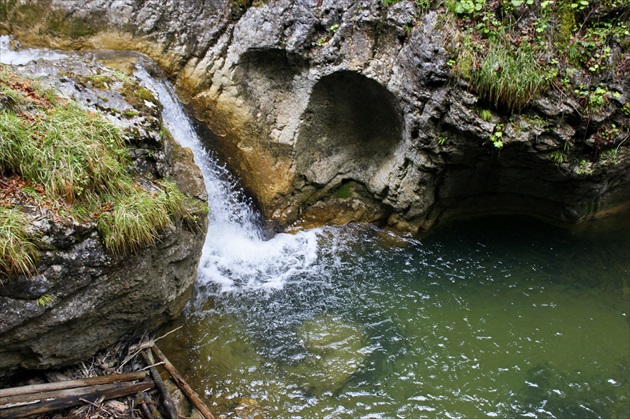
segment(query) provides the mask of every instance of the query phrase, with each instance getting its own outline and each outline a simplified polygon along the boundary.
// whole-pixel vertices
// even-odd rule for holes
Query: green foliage
[[[617,164],[618,162],[618,148],[614,148],[605,151],[601,154],[602,159],[608,163]]]
[[[53,297],[49,294],[42,294],[41,296],[37,298],[36,302],[37,306],[43,307],[51,303],[53,299]]]
[[[574,92],[578,97],[582,105],[589,111],[598,111],[605,107],[610,101],[609,96],[618,96],[618,92],[617,94],[610,92],[606,86],[602,85],[597,86],[592,90],[581,84],[579,88],[574,90]]]
[[[486,109],[481,109],[479,112],[479,116],[485,121],[491,121],[492,117],[492,113],[490,110]]]
[[[593,168],[592,170],[590,163],[585,160],[581,160],[578,165],[578,166],[575,171],[578,175],[592,175],[593,173]]]
[[[162,180],[151,186],[140,186],[129,171],[131,163],[125,143],[125,136],[121,131],[99,115],[84,110],[72,101],[64,100],[41,88],[34,88],[30,80],[13,75],[6,67],[0,67],[0,103],[10,104],[0,108],[0,171],[17,175],[31,184],[42,185],[40,194],[45,194],[48,207],[52,206],[61,213],[81,219],[89,218],[98,219],[98,227],[106,248],[116,254],[134,252],[155,242],[161,230],[170,226],[173,217],[180,217],[187,221],[195,221],[196,216],[204,212],[202,205],[182,193],[174,183]],[[33,255],[33,245],[19,229],[20,223],[19,212],[3,210],[3,226],[13,232],[9,237],[18,239],[18,247],[2,244],[7,256],[2,255],[2,269],[7,272],[29,272],[32,268],[33,257],[28,258],[11,249],[25,248],[26,255]],[[147,89],[137,88],[133,94],[138,99],[155,101],[153,96]],[[141,184],[148,185],[146,178]],[[34,198],[38,203],[45,200]]]
[[[448,10],[459,15],[466,14],[472,14],[481,11],[484,7],[486,3],[486,0],[451,0],[446,2],[446,6]]]
[[[585,28],[582,35],[576,36],[568,46],[567,51],[569,60],[572,64],[585,67],[592,73],[597,74],[610,68],[611,48],[611,43],[619,43],[622,39],[626,39],[630,34],[627,23],[621,21],[615,22],[603,21],[605,22],[597,22]]]
[[[36,246],[27,231],[29,221],[25,214],[16,209],[4,207],[0,206],[0,274],[10,276],[15,274],[30,275],[35,269],[35,263],[37,259],[38,251]]]
[[[494,129],[493,133],[491,134],[489,138],[493,144],[494,147],[498,149],[502,149],[504,145],[503,141],[504,131],[504,124],[497,124]]]
[[[460,47],[457,53],[457,58],[450,60],[447,64],[452,67],[453,72],[457,75],[469,81],[473,76],[474,69],[479,60],[477,49],[471,37],[469,36],[463,36],[460,42]]]
[[[467,80],[480,95],[499,109],[504,109],[509,112],[518,112],[534,98],[541,95],[551,86],[564,90],[563,94],[569,96],[582,82],[578,96],[582,105],[590,112],[604,107],[608,102],[608,97],[596,88],[610,89],[610,87],[594,85],[604,80],[613,80],[626,72],[627,52],[630,47],[630,11],[628,0],[606,0],[599,2],[588,0],[502,0],[494,2],[478,2],[474,0],[446,0],[445,7],[452,12],[450,22],[453,32],[451,56],[447,63],[457,77]],[[562,80],[552,83],[557,76]]]
[[[511,0],[511,4],[515,7],[519,7],[523,5],[523,4],[532,5],[533,5],[534,1],[532,0]]]
[[[416,7],[422,15],[428,12],[432,6],[433,0],[415,0],[414,3]]]
[[[402,0],[381,0],[381,2],[385,7],[389,7],[395,4],[400,2]]]
[[[329,33],[319,39],[316,43],[317,46],[321,46],[328,42],[339,28],[341,26],[338,24],[334,24],[329,27]]]
[[[550,155],[551,159],[557,164],[560,165],[564,163],[567,159],[567,156],[564,151],[558,150],[554,150]]]
[[[437,139],[438,143],[440,146],[445,144],[448,138],[449,137],[445,134],[447,133],[441,133],[438,137]]]
[[[513,51],[503,45],[492,44],[486,55],[482,57],[478,67],[471,77],[471,81],[476,90],[491,103],[498,107],[505,107],[510,113],[521,109],[531,100],[539,96],[546,91],[549,85],[549,78],[545,71],[541,68],[532,52],[523,47]]]
[[[630,102],[626,102],[623,106],[622,108],[622,112],[627,116],[630,116]]]

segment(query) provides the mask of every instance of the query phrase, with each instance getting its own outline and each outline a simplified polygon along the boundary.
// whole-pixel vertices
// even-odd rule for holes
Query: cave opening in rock
[[[379,83],[361,74],[350,71],[340,71],[321,78],[314,87],[307,107],[303,115],[303,119],[296,146],[296,167],[300,174],[304,174],[308,180],[317,184],[326,184],[336,177],[350,178],[367,183],[372,175],[390,156],[402,137],[402,119],[396,105],[394,95]]]

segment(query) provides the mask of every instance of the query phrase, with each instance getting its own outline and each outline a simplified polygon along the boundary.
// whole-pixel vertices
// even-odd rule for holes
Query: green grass
[[[515,51],[499,44],[492,44],[487,53],[481,59],[478,66],[472,74],[471,82],[476,90],[487,100],[496,107],[506,107],[509,112],[519,111],[533,99],[542,95],[549,88],[549,81],[546,73],[537,62],[533,52],[521,48]]]
[[[105,248],[116,255],[136,252],[158,241],[161,231],[172,226],[173,219],[178,216],[186,221],[193,220],[207,208],[197,201],[183,194],[174,183],[164,180],[141,179],[141,174],[130,171],[133,165],[126,148],[126,134],[98,114],[84,110],[77,103],[61,98],[32,81],[14,74],[6,67],[0,66],[0,110],[0,173],[19,176],[30,185],[22,190],[22,196],[40,205],[45,202],[49,209],[79,220],[95,220]],[[33,266],[33,244],[19,228],[19,212],[1,207],[3,211],[3,240],[7,241],[0,263],[5,273],[31,273]],[[136,89],[138,98],[156,100],[149,92]],[[18,253],[21,245],[27,257]]]
[[[16,209],[0,206],[0,273],[8,276],[16,274],[29,275],[35,271],[35,263],[37,259],[38,250],[32,239],[26,230],[30,220],[20,211]]]
[[[129,161],[124,145],[124,138],[117,128],[103,119],[80,109],[76,104],[70,103],[65,106],[54,107],[36,116],[33,121],[10,112],[0,112],[0,151],[0,167],[44,186],[49,195],[61,197],[72,203],[84,195],[118,191],[118,179],[124,179]]]
[[[111,211],[106,212],[99,218],[98,225],[105,247],[114,254],[124,254],[130,252],[136,252],[156,242],[161,231],[172,226],[172,216],[178,216],[190,221],[196,214],[204,213],[198,202],[182,193],[173,182],[162,180],[157,183],[155,192],[150,192],[138,187],[112,198],[113,202],[113,207]]]

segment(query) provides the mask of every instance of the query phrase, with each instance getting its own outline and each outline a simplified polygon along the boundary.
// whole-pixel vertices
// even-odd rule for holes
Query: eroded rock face
[[[488,121],[479,116],[479,108],[487,107],[467,86],[452,79],[447,62],[448,26],[434,13],[417,13],[412,2],[400,2],[386,8],[379,1],[285,0],[258,3],[199,0],[184,2],[125,2],[110,0],[74,0],[39,2],[32,0],[15,7],[11,23],[2,30],[14,33],[23,43],[74,48],[136,49],[152,56],[176,79],[181,93],[199,117],[220,137],[218,148],[248,191],[256,198],[266,216],[284,225],[307,226],[330,222],[371,221],[412,232],[429,227],[438,220],[470,213],[515,212],[574,222],[626,209],[630,202],[630,143],[617,137],[615,154],[591,164],[592,156],[601,152],[596,138],[607,126],[628,127],[630,120],[620,107],[630,100],[629,79],[617,80],[615,87],[622,96],[611,100],[605,109],[586,119],[572,99],[550,92],[512,119],[496,111]],[[558,164],[553,152],[563,152],[567,142],[572,143],[571,158]],[[501,129],[503,149],[494,148],[490,135]],[[37,18],[24,24],[30,7],[43,10]],[[83,28],[82,32],[70,37],[68,27]]]
[[[116,256],[105,250],[97,231],[95,222],[78,222],[43,208],[31,209],[28,213],[32,220],[30,228],[38,240],[40,255],[35,278],[18,277],[0,278],[0,384],[20,370],[54,368],[78,362],[111,345],[126,334],[153,329],[176,316],[183,309],[191,294],[207,226],[205,214],[199,214],[196,225],[176,219],[171,229],[163,231],[157,244],[135,254]],[[19,73],[41,78],[45,83],[53,86],[65,96],[75,98],[87,108],[103,115],[128,133],[134,163],[139,170],[154,178],[170,177],[189,196],[205,201],[207,198],[200,170],[194,163],[190,150],[182,148],[167,135],[161,135],[161,111],[159,102],[134,97],[140,87],[136,81],[101,65],[89,57],[69,57],[55,62],[37,61],[17,69]]]

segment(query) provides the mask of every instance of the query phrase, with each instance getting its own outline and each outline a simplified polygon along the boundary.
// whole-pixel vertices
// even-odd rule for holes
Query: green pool
[[[630,217],[626,216],[570,228],[554,226],[527,218],[497,217],[469,220],[444,226],[417,240],[402,239],[371,227],[359,225],[303,232],[305,244],[295,249],[275,243],[270,246],[284,250],[259,252],[283,256],[300,268],[288,273],[272,267],[243,282],[239,277],[249,256],[228,261],[236,266],[222,270],[223,279],[232,275],[230,284],[212,279],[201,280],[195,302],[177,324],[184,326],[164,340],[163,349],[217,413],[226,416],[301,418],[534,417],[630,417]],[[269,261],[258,254],[250,263],[263,265]],[[274,273],[283,277],[271,287],[267,286]],[[250,246],[264,248],[270,243],[256,240]],[[311,252],[311,256],[289,260],[300,252]],[[285,236],[281,241],[301,238]]]

